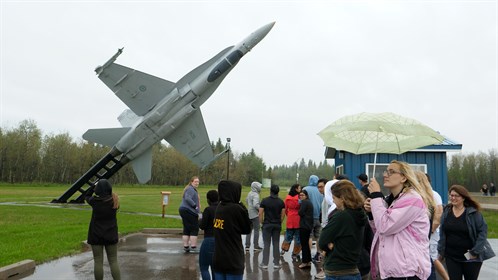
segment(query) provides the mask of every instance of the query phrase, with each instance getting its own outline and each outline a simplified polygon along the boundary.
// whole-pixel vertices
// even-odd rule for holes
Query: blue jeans
[[[336,276],[326,276],[326,280],[361,280],[361,276],[359,273],[355,275]]]
[[[240,275],[228,274],[221,273],[215,272],[215,279],[218,280],[243,280],[243,274]]]
[[[200,249],[199,256],[199,264],[201,275],[203,280],[208,280],[215,279],[214,274],[213,267],[214,243],[214,237],[206,237],[203,241]],[[211,267],[211,275],[209,272],[209,267]]]
[[[285,242],[286,240],[289,244],[290,243],[294,240],[295,240],[295,244],[300,245],[299,230],[299,228],[294,228],[296,229],[286,229],[285,238]]]

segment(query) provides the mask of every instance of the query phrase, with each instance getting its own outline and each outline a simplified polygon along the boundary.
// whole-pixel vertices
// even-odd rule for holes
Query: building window
[[[336,173],[334,174],[344,174],[344,166],[342,165],[340,165],[336,167]]]

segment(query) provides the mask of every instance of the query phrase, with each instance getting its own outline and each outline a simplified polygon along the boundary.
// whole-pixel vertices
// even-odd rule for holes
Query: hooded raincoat
[[[220,201],[215,212],[214,228],[215,246],[215,251],[213,261],[214,271],[218,273],[240,275],[244,274],[245,260],[244,249],[242,243],[241,235],[250,233],[251,229],[251,222],[249,218],[247,209],[240,203],[241,193],[241,187],[240,183],[229,181],[221,181],[218,185],[218,190]]]

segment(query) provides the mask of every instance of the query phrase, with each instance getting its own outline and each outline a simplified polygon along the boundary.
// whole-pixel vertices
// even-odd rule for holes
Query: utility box
[[[169,203],[169,198],[171,194],[171,192],[167,191],[161,191],[162,199],[162,218],[164,218],[165,214],[165,208]]]

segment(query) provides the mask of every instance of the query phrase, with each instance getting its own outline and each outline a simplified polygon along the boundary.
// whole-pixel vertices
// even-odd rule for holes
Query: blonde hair
[[[113,209],[119,209],[120,205],[119,200],[119,196],[115,193],[113,191],[112,195],[113,205]]]
[[[394,160],[390,162],[398,165],[402,174],[407,180],[402,185],[406,188],[402,191],[407,193],[410,189],[416,192],[422,197],[422,199],[425,204],[428,211],[428,216],[431,215],[430,211],[430,207],[435,207],[433,196],[428,194],[423,188],[417,179],[415,173],[411,167],[407,162],[398,161]]]
[[[198,176],[195,176],[191,177],[191,178],[189,182],[184,188],[182,195],[183,198],[185,193],[185,192],[189,186],[193,183],[194,179],[195,180],[200,178]]]
[[[432,211],[430,212],[434,213],[436,205],[434,198],[433,190],[431,185],[429,181],[428,180],[427,176],[424,172],[420,171],[415,171],[415,176],[416,174],[417,179],[421,186],[423,191],[428,195],[429,204],[426,206]]]

